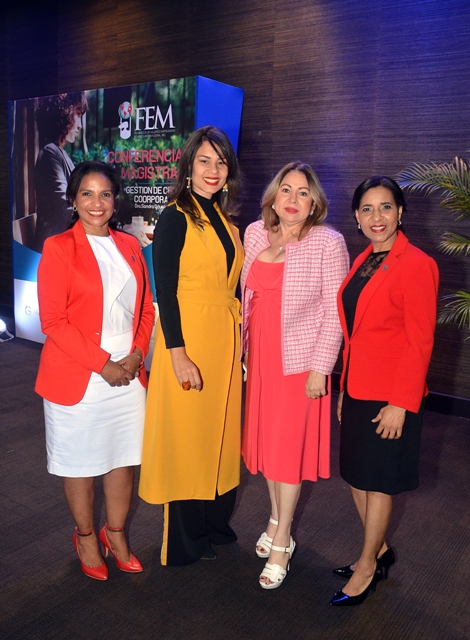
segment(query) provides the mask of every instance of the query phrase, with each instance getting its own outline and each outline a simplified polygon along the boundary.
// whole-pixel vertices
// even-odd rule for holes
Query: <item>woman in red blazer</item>
[[[347,606],[361,604],[369,592],[382,577],[387,577],[388,570],[395,560],[393,549],[386,544],[385,537],[392,511],[392,496],[401,492],[415,489],[418,485],[418,458],[425,397],[427,393],[426,377],[433,345],[439,269],[433,259],[411,244],[399,228],[406,207],[402,191],[394,180],[381,176],[375,176],[364,181],[355,191],[352,206],[358,227],[372,243],[355,261],[338,294],[339,313],[345,339],[338,416],[341,423],[340,474],[350,485],[355,504],[364,527],[364,542],[361,556],[356,564],[335,569],[334,573],[349,580],[346,586],[335,594],[330,605]]]
[[[142,566],[129,550],[123,531],[133,492],[134,465],[140,464],[145,403],[146,374],[142,364],[147,351],[154,320],[154,310],[146,266],[137,239],[110,229],[120,185],[111,167],[101,162],[86,162],[77,166],[70,177],[66,196],[74,211],[73,226],[67,232],[46,239],[38,271],[38,294],[42,329],[46,337],[35,388],[44,399],[48,471],[63,478],[64,492],[76,525],[73,542],[85,574],[96,579],[107,580],[108,571],[100,552],[93,526],[94,484],[96,476],[102,475],[108,522],[98,534],[106,556],[110,550],[119,568],[129,572],[142,571]]]

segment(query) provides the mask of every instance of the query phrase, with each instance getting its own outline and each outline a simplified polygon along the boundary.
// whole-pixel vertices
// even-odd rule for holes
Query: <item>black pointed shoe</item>
[[[377,559],[377,570],[382,572],[384,578],[386,579],[388,576],[388,571],[390,567],[395,563],[395,555],[394,551],[392,547],[388,547],[386,551]],[[354,572],[350,565],[345,565],[347,566],[337,568],[332,570],[333,574],[348,580],[353,574]]]
[[[354,606],[362,604],[368,595],[370,591],[375,591],[377,583],[382,579],[382,573],[377,569],[371,581],[364,591],[356,596],[350,596],[346,594],[341,590],[337,591],[331,600],[329,604],[333,606]]]

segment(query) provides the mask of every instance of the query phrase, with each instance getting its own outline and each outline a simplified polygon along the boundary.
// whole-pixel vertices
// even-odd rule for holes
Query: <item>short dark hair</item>
[[[77,112],[82,116],[87,110],[88,104],[85,92],[64,93],[45,97],[39,99],[39,105],[35,115],[41,147],[50,142],[57,143],[65,138],[74,123],[75,112]]]
[[[193,132],[183,147],[178,167],[178,177],[169,195],[169,201],[174,201],[195,221],[199,221],[199,214],[189,189],[187,187],[187,179],[190,175],[193,162],[196,154],[203,142],[208,141],[213,148],[226,164],[228,169],[227,184],[228,189],[226,193],[221,190],[215,194],[215,199],[223,215],[228,219],[238,211],[241,188],[241,173],[237,157],[228,136],[219,128],[212,126],[204,126]]]
[[[110,165],[100,161],[86,161],[77,165],[69,177],[66,193],[67,202],[71,206],[76,198],[82,181],[85,176],[93,173],[97,173],[103,175],[108,178],[111,184],[115,202],[115,212],[109,223],[112,229],[116,227],[115,215],[119,205],[119,197],[121,194],[121,184],[114,168]],[[74,210],[69,228],[73,226],[78,219],[78,214]]]
[[[403,214],[406,210],[406,204],[403,192],[402,190],[396,181],[386,176],[376,175],[365,179],[356,189],[353,196],[351,205],[353,214],[359,209],[360,202],[365,193],[370,189],[381,186],[387,188],[392,194],[396,207],[402,207]]]

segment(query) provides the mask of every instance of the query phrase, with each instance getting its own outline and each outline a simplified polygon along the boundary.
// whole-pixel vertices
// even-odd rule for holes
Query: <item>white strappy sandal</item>
[[[263,558],[268,558],[270,554],[271,549],[273,540],[273,538],[269,537],[266,532],[263,532],[258,540],[256,544],[256,553],[258,557]],[[279,522],[270,516],[269,522],[277,526]],[[261,547],[261,549],[258,548]]]
[[[290,545],[287,547],[280,547],[271,544],[271,549],[275,551],[281,551],[279,552],[289,553],[289,561],[285,570],[281,565],[274,563],[267,563],[259,577],[260,579],[260,586],[264,589],[274,589],[279,587],[283,582],[290,568],[290,560],[292,557],[296,545],[291,536],[290,541]],[[266,583],[262,582],[260,578],[267,578],[271,582]]]

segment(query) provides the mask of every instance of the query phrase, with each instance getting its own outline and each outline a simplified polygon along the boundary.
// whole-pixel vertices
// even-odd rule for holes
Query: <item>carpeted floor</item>
[[[266,524],[269,510],[263,479],[243,472],[233,524],[239,536],[237,544],[216,548],[218,559],[179,568],[163,568],[158,560],[162,525],[161,508],[150,506],[135,497],[128,529],[132,548],[145,567],[144,573],[135,576],[120,572],[110,560],[110,578],[105,584],[83,576],[71,542],[73,524],[64,501],[60,478],[47,475],[41,399],[34,394],[33,387],[41,345],[18,339],[0,345],[1,381],[0,443],[2,463],[0,469],[0,639],[54,639],[263,640],[331,639],[352,640],[460,640],[470,637],[469,590],[470,568],[470,421],[427,412],[423,439],[421,486],[417,491],[396,497],[389,540],[398,554],[389,576],[360,607],[340,609],[327,606],[332,594],[345,583],[331,573],[331,568],[356,560],[362,532],[347,487],[337,473],[338,430],[334,419],[332,430],[332,479],[304,485],[293,532],[298,545],[288,577],[279,591],[262,591],[256,580],[264,562],[254,555],[254,543]],[[96,504],[97,524],[103,523],[101,490]]]

